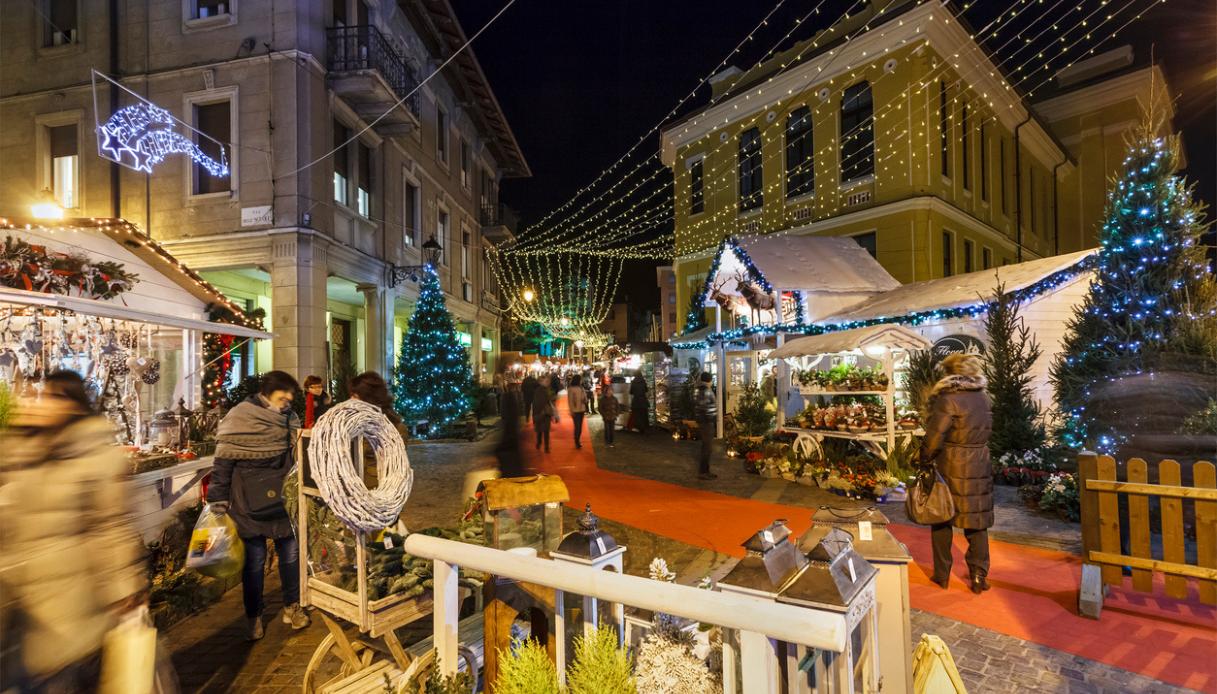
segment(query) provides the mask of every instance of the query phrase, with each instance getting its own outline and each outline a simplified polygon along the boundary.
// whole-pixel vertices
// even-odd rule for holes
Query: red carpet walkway
[[[965,541],[957,535],[956,576],[949,591],[942,591],[928,581],[932,563],[928,529],[897,524],[890,529],[908,548],[916,561],[910,569],[910,594],[913,607],[1189,688],[1217,693],[1217,611],[1196,601],[1176,601],[1160,596],[1113,589],[1099,622],[1075,614],[1080,562],[1075,555],[1001,542],[991,541],[991,591],[977,597],[966,590],[967,570],[961,559]],[[580,509],[589,501],[598,515],[685,543],[729,555],[742,556],[741,541],[776,518],[787,518],[791,530],[798,536],[810,526],[810,510],[714,493],[599,469],[585,424],[583,449],[575,449],[564,396],[559,399],[561,421],[552,428],[552,453],[544,454],[524,446],[535,470],[561,475],[571,494],[570,506]],[[523,431],[525,444],[531,443],[531,426]]]

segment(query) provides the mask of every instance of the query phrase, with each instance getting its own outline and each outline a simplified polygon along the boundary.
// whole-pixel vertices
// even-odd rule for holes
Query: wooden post
[[[1099,548],[1102,552],[1122,554],[1120,538],[1120,522],[1117,492],[1099,491],[1097,495],[1098,502],[1099,534]],[[1097,479],[1117,481],[1116,463],[1112,457],[1103,455],[1097,459]],[[1104,585],[1119,585],[1123,580],[1122,570],[1121,566],[1103,564],[1101,570]]]
[[[790,387],[789,367],[784,359],[778,359],[775,368],[775,385],[777,400],[776,424],[779,429],[785,426],[785,413]],[[784,343],[785,334],[779,330],[775,336],[776,347],[781,348]]]
[[[763,633],[741,630],[739,633],[741,670],[743,675],[742,688],[748,694],[778,691],[775,673],[777,662],[768,637]]]
[[[887,436],[887,452],[889,456],[894,449],[896,425],[894,404],[895,400],[894,354],[889,348],[884,354],[883,361],[884,371],[888,381],[887,392],[883,397],[887,422],[886,430]]]
[[[720,438],[724,436],[724,412],[726,408],[725,395],[725,383],[727,376],[727,371],[725,342],[720,340],[718,347],[718,377],[716,386],[718,403],[716,421],[716,431],[715,438]],[[717,334],[722,332],[722,306],[716,305],[715,329]]]
[[[1196,528],[1197,562],[1199,567],[1217,568],[1217,502],[1196,500],[1195,504]],[[1212,489],[1217,487],[1217,470],[1211,462],[1199,461],[1193,467],[1194,487]],[[1198,580],[1197,585],[1201,602],[1212,605],[1217,605],[1217,582],[1210,580]]]
[[[451,676],[457,672],[459,635],[458,634],[460,601],[457,566],[436,559],[433,571],[433,643],[437,657],[437,666],[442,675]]]
[[[1162,535],[1163,555],[1165,561],[1183,565],[1186,561],[1184,541],[1182,499],[1162,496],[1160,500]],[[1179,463],[1170,459],[1159,462],[1159,484],[1179,486],[1181,477]],[[1168,596],[1179,599],[1186,599],[1188,595],[1187,580],[1182,576],[1167,573],[1165,577],[1165,591]]]
[[[722,628],[722,660],[723,668],[722,677],[724,694],[738,694],[736,685],[738,674],[738,650],[735,644],[735,631],[727,628]]]
[[[566,680],[566,628],[565,595],[564,591],[557,589],[554,594],[555,598],[554,617],[554,632],[553,637],[555,641],[554,646],[555,664],[558,675],[559,685],[565,688]],[[486,684],[487,690],[489,692],[489,683]]]
[[[1088,488],[1088,482],[1097,478],[1097,456],[1092,452],[1083,451],[1078,455],[1079,487],[1083,563],[1078,608],[1081,615],[1096,619],[1100,617],[1105,589],[1098,565],[1090,563],[1090,552],[1099,550],[1099,519],[1097,494]]]
[[[1130,551],[1131,556],[1151,559],[1150,523],[1149,500],[1148,495],[1136,494],[1127,494],[1129,527],[1128,528]],[[1127,462],[1127,478],[1130,483],[1148,483],[1147,464],[1143,459],[1133,458]],[[1152,592],[1152,571],[1144,569],[1132,568],[1132,581],[1134,589],[1143,592]]]

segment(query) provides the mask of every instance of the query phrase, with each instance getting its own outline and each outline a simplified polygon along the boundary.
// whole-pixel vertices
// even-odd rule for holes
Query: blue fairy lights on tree
[[[455,422],[469,412],[470,405],[468,396],[473,379],[466,349],[460,342],[437,275],[433,267],[428,265],[423,273],[417,306],[409,321],[398,358],[393,387],[395,409],[408,424],[428,421],[432,433],[438,435],[444,425]]]
[[[1147,428],[1148,417],[1161,419],[1161,413],[1141,398],[1138,406],[1112,406],[1112,402],[1138,402],[1138,397],[1115,397],[1118,383],[1137,388],[1130,380],[1162,370],[1211,375],[1217,362],[1217,290],[1200,237],[1205,230],[1203,207],[1193,202],[1193,187],[1177,174],[1180,154],[1178,136],[1158,136],[1158,123],[1151,118],[1132,136],[1122,171],[1108,195],[1106,219],[1101,230],[1096,276],[1083,303],[1076,308],[1059,354],[1051,370],[1058,408],[1063,418],[1057,437],[1067,446],[1111,453]],[[1158,393],[1168,399],[1180,394]]]

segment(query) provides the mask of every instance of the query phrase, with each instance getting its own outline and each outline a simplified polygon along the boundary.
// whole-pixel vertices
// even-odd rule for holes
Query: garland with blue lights
[[[1096,276],[1083,303],[1076,308],[1051,374],[1063,423],[1056,436],[1067,446],[1112,453],[1138,433],[1174,434],[1174,430],[1161,432],[1163,414],[1138,402],[1134,409],[1119,406],[1129,398],[1107,398],[1123,379],[1166,369],[1212,375],[1217,369],[1217,287],[1200,238],[1206,228],[1202,207],[1192,201],[1192,187],[1177,175],[1180,154],[1177,136],[1160,137],[1152,119],[1137,131],[1123,164],[1123,172],[1108,194],[1106,218],[1102,228]],[[1202,409],[1203,402],[1187,403]]]
[[[410,318],[398,358],[393,385],[394,407],[404,421],[412,425],[426,420],[431,435],[442,435],[443,426],[458,420],[470,411],[468,394],[473,379],[466,348],[459,341],[451,315],[447,310],[444,295],[435,269],[428,264],[423,274],[417,306]]]

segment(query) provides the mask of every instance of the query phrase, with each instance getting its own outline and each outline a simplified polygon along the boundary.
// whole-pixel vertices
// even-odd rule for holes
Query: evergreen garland
[[[231,352],[234,345],[239,345],[242,338],[214,333],[203,333],[203,360],[204,366],[202,379],[203,401],[208,409],[223,405],[225,401],[225,385],[230,377],[232,366]],[[241,315],[227,306],[212,303],[208,308],[208,319],[213,322],[242,326],[262,330],[265,311],[259,308]]]
[[[111,261],[96,261],[85,254],[49,252],[44,246],[31,244],[20,238],[7,236],[0,246],[0,285],[23,290],[69,295],[75,293],[90,299],[111,299],[131,289],[139,281],[138,275],[127,271],[122,263]]]
[[[1033,397],[1030,385],[1032,381],[1031,369],[1043,352],[1019,312],[1019,305],[1012,295],[1005,292],[1004,284],[999,284],[984,320],[984,325],[990,343],[984,357],[984,373],[988,383],[987,389],[992,401],[992,429],[988,445],[994,460],[1009,452],[1020,453],[1041,448],[1047,442],[1040,407]]]
[[[1106,217],[1101,232],[1096,276],[1082,305],[1075,309],[1061,351],[1051,369],[1058,407],[1064,418],[1058,437],[1066,446],[1111,452],[1136,432],[1145,411],[1098,412],[1087,409],[1096,390],[1110,382],[1170,365],[1185,364],[1181,370],[1212,373],[1217,350],[1217,288],[1199,239],[1205,228],[1203,207],[1192,201],[1193,186],[1177,175],[1180,155],[1178,136],[1157,136],[1158,122],[1150,118],[1131,138],[1122,173],[1109,190]]]
[[[393,383],[394,406],[405,422],[412,424],[427,421],[432,435],[442,435],[443,427],[458,420],[469,411],[469,392],[472,376],[466,349],[460,343],[434,267],[426,266],[421,284],[419,300],[403,340]]]

